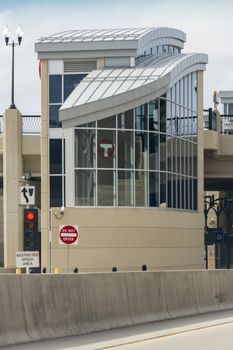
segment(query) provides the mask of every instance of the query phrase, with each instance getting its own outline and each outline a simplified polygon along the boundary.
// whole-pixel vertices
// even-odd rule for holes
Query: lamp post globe
[[[16,31],[17,41],[16,43],[13,38],[12,41],[10,41],[11,33],[9,30],[8,26],[6,26],[3,32],[4,37],[6,46],[10,46],[12,49],[12,75],[11,94],[11,104],[9,108],[12,109],[16,109],[16,107],[14,101],[14,54],[15,46],[20,46],[22,41],[23,34],[24,34],[21,28],[21,26],[20,24]]]

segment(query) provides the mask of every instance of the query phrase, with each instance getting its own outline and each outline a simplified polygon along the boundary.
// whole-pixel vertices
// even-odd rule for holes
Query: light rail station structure
[[[208,59],[205,53],[184,53],[186,33],[172,28],[125,29],[93,30],[71,30],[41,38],[36,43],[35,48],[40,62],[41,84],[41,119],[33,119],[41,122],[41,134],[25,134],[25,130],[30,127],[21,124],[30,121],[16,110],[7,110],[3,117],[4,132],[1,137],[3,158],[4,206],[4,262],[7,267],[15,267],[15,252],[21,250],[23,243],[22,210],[17,199],[19,183],[29,172],[31,176],[30,184],[35,184],[38,193],[36,205],[40,208],[41,220],[41,266],[53,271],[55,267],[60,267],[65,272],[67,268],[67,248],[59,244],[59,226],[64,225],[75,225],[79,227],[79,244],[69,248],[69,269],[77,267],[82,271],[110,271],[114,265],[120,270],[139,270],[144,263],[150,269],[193,269],[204,268],[204,224],[203,207],[204,185],[204,154],[212,168],[213,173],[208,166],[207,176],[213,184],[217,170],[213,164],[217,154],[222,160],[220,143],[225,144],[220,130],[203,130],[203,75]],[[18,224],[19,232],[11,232]]]

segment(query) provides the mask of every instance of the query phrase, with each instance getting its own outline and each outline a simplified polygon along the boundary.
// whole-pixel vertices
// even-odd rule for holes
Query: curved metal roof
[[[153,57],[145,61],[136,68],[122,69],[114,69],[94,70],[80,83],[63,104],[59,112],[60,118],[64,126],[74,126],[88,121],[100,119],[113,114],[121,112],[128,109],[144,100],[157,97],[168,90],[175,82],[191,72],[199,70],[205,70],[205,66],[209,59],[206,54],[192,53],[194,54],[186,54],[168,55],[161,57]]]
[[[173,28],[161,27],[156,28],[139,28],[117,29],[103,29],[81,30],[70,30],[61,32],[45,37],[40,38],[36,43],[54,43],[71,42],[110,41],[121,41],[138,40],[146,36],[150,38],[150,40],[162,37],[173,37],[178,39],[182,41],[186,41],[186,37],[185,33],[179,30]]]
[[[186,34],[179,30],[172,28],[165,28],[135,28],[121,29],[75,30],[65,31],[49,36],[40,38],[35,45],[35,49],[38,54],[38,58],[57,58],[56,54],[58,55],[65,52],[67,58],[67,53],[70,52],[72,57],[72,53],[90,52],[97,52],[96,57],[105,57],[107,53],[111,56],[118,51],[121,55],[134,57],[157,44],[158,46],[162,43],[170,43],[182,49],[186,40]]]

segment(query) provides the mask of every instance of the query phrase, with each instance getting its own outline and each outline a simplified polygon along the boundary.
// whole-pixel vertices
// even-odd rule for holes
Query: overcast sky
[[[2,32],[7,23],[10,30],[13,34],[20,23],[24,32],[22,46],[16,48],[15,57],[15,104],[22,114],[40,114],[40,82],[38,74],[38,64],[37,57],[34,51],[34,42],[40,37],[71,29],[147,27],[154,27],[161,26],[172,27],[183,30],[187,35],[187,41],[184,52],[203,52],[209,54],[209,62],[204,80],[204,106],[208,109],[212,104],[212,94],[214,90],[233,90],[233,0],[106,0],[0,0],[0,31]],[[11,49],[5,46],[4,40],[2,36],[0,62],[0,115],[11,104]]]

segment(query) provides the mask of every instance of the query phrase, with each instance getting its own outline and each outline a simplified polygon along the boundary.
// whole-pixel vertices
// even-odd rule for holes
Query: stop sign
[[[59,231],[59,242],[60,244],[71,245],[77,245],[78,243],[78,237],[79,235],[78,226],[68,225],[64,225],[66,226],[60,226]]]

